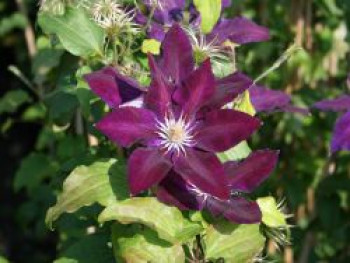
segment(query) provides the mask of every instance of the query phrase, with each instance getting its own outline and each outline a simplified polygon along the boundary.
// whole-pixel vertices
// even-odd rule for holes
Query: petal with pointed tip
[[[164,116],[168,113],[171,108],[171,96],[170,91],[171,93],[172,88],[169,83],[166,79],[163,73],[158,66],[153,57],[153,56],[149,55],[149,64],[151,72],[152,77],[152,81],[148,92],[145,98],[145,102],[147,107],[152,110],[159,114],[160,116]]]
[[[172,166],[171,162],[163,155],[156,149],[147,149],[137,148],[132,154],[129,159],[128,164],[128,180],[131,194],[136,195],[145,190],[158,183],[167,175],[170,170]]]
[[[260,125],[260,121],[256,118],[242,112],[228,109],[218,110],[212,111],[206,114],[203,122],[198,129],[198,133],[196,137],[198,147],[204,150],[214,152],[222,152],[228,150],[242,141],[248,139],[256,129],[258,129]]]
[[[277,90],[272,90],[262,86],[258,86],[256,85],[252,87],[249,90],[251,101],[254,107],[258,112],[267,111],[267,112],[275,110],[279,108],[283,108],[284,107],[290,103],[290,96],[281,91]]]
[[[206,106],[220,108],[226,104],[232,102],[238,95],[243,93],[246,90],[252,86],[253,81],[247,76],[240,72],[236,72],[224,78],[216,80],[216,88],[215,93],[211,99],[206,104]]]
[[[112,108],[116,108],[122,103],[122,99],[119,92],[119,88],[113,77],[103,73],[103,71],[97,71],[91,73],[84,76],[85,81],[87,82],[91,90],[105,102],[106,102],[108,106]]]
[[[161,201],[169,205],[175,206],[182,210],[202,210],[204,206],[205,202],[204,196],[196,194],[192,189],[188,183],[178,174],[172,170],[162,181],[159,185],[157,191],[157,198]]]
[[[244,44],[254,42],[259,42],[268,40],[270,37],[269,30],[266,28],[258,25],[252,21],[246,18],[242,17],[237,17],[233,19],[222,19],[214,28],[212,32],[208,37],[207,41],[215,41],[218,45],[228,40],[229,40],[237,44]]]
[[[213,95],[215,91],[215,79],[213,74],[211,68],[210,60],[206,60],[202,65],[189,76],[179,88],[177,88],[173,96],[174,100],[181,106],[184,113],[191,114],[195,112],[201,108]]]
[[[350,96],[348,95],[343,95],[339,97],[334,99],[327,100],[323,100],[316,103],[312,106],[314,107],[321,110],[326,111],[343,111],[350,110]]]
[[[332,153],[343,150],[350,151],[350,111],[347,112],[347,113],[342,116],[337,120],[334,128],[332,140],[331,145],[331,149]]]
[[[246,192],[250,193],[257,187],[265,180],[267,179],[274,169],[277,163],[278,159],[278,151],[264,150],[253,152],[248,158],[247,158],[240,162],[228,162],[224,164],[225,171],[229,179],[229,184],[232,190],[236,190],[242,192]]]
[[[221,199],[227,200],[229,197],[229,190],[227,186],[227,177],[225,173],[224,174],[224,169],[221,163],[214,153],[210,153],[204,152],[188,148],[186,151],[186,155],[181,155],[174,158],[174,170],[184,178],[184,180],[189,182],[193,185],[201,190],[202,192],[207,193]]]
[[[112,67],[107,67],[101,70],[104,74],[105,74],[109,75],[114,78],[119,88],[119,92],[122,100],[122,103],[125,103],[135,99],[139,97],[144,94],[145,91],[141,88],[137,81],[121,74],[115,69]]]
[[[189,38],[185,32],[178,24],[174,24],[171,28],[166,35],[162,44],[162,56],[160,62],[160,67],[164,70],[165,74],[169,79],[173,80],[176,85],[178,85],[193,71],[194,67],[194,62],[192,48]]]
[[[96,128],[104,134],[111,140],[115,142],[124,147],[127,147],[131,145],[136,142],[146,140],[154,137],[155,135],[154,131],[155,123],[155,116],[152,112],[145,109],[130,107],[123,107],[125,108],[120,108],[113,111],[108,114],[101,120],[96,124]]]
[[[210,212],[215,216],[222,216],[231,221],[236,223],[245,224],[250,224],[257,223],[261,222],[262,214],[258,205],[256,202],[248,201],[243,198],[239,197],[233,197],[229,200],[223,201],[213,198],[208,198],[207,203],[207,207]]]

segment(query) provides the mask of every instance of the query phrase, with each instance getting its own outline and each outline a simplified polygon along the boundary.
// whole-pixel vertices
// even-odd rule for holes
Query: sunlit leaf
[[[220,16],[221,12],[221,0],[194,0],[194,4],[199,12],[201,16],[201,28],[204,34],[205,33],[210,33],[217,22]]]
[[[160,49],[161,43],[155,39],[145,39],[142,44],[141,51],[146,54],[149,53],[156,55],[159,55],[160,53]]]
[[[245,91],[234,103],[234,109],[248,114],[252,116],[256,115],[256,111],[251,101],[249,91]]]
[[[243,225],[245,224],[235,225],[229,222],[222,222],[208,228],[204,240],[206,247],[206,259],[216,260],[222,258],[227,262],[241,263],[252,262],[255,257],[261,252],[264,246],[265,239],[259,230],[259,224]]]
[[[141,223],[153,229],[158,233],[159,237],[170,242],[174,243],[188,240],[200,232],[202,228],[199,224],[191,222],[183,217],[182,213],[177,208],[168,206],[160,202],[156,198],[150,197],[139,198],[138,197],[130,199],[124,201],[112,204],[105,209],[99,216],[99,222],[104,222],[114,220],[116,220],[123,224],[137,223]]]
[[[103,55],[103,47],[105,35],[103,30],[93,22],[86,13],[82,9],[74,8],[67,8],[65,14],[55,16],[48,13],[43,13],[39,14],[38,21],[40,25],[46,33],[56,34],[65,48],[74,55],[86,57],[92,55]]]
[[[219,159],[223,162],[230,161],[235,161],[243,159],[247,157],[248,157],[251,152],[251,150],[246,141],[243,141],[236,146],[224,152],[218,154]]]
[[[63,213],[71,213],[77,211],[80,207],[88,206],[94,203],[98,203],[104,206],[107,206],[118,199],[121,200],[127,198],[129,195],[126,181],[125,170],[125,166],[112,159],[109,160],[96,162],[89,166],[79,166],[72,172],[64,182],[62,193],[58,196],[57,203],[47,211],[46,222],[49,226]]]
[[[158,262],[177,263],[181,263],[185,262],[185,256],[181,244],[176,244],[174,245],[158,238],[157,233],[148,228],[140,229],[136,229],[132,227],[115,224],[112,229],[112,240],[114,252],[117,262],[140,263],[154,263]]]
[[[261,198],[257,199],[257,202],[261,210],[263,216],[262,217],[262,222],[268,226],[271,227],[276,227],[287,226],[286,217],[278,208],[278,206],[276,200],[272,197],[263,197],[265,198]]]

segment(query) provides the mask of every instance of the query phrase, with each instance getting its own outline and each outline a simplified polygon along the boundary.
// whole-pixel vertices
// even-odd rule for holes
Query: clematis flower
[[[227,150],[250,137],[253,132],[261,125],[259,120],[244,113],[232,110],[206,107],[207,103],[216,97],[216,82],[211,69],[210,60],[206,60],[200,67],[194,70],[194,64],[191,49],[185,32],[176,24],[169,31],[163,44],[164,54],[158,64],[150,54],[149,57],[149,64],[151,71],[151,84],[144,98],[144,108],[128,107],[116,108],[96,124],[96,128],[117,144],[124,147],[138,146],[132,153],[128,162],[128,180],[131,193],[135,195],[162,181],[171,170],[176,172],[177,178],[181,178],[195,186],[203,192],[224,200],[229,199],[229,191],[224,168],[215,153]],[[215,102],[220,106],[220,101],[216,98]],[[100,96],[105,96],[103,91]],[[174,42],[170,42],[174,39],[178,39]]]
[[[343,150],[350,151],[350,95],[343,95],[337,98],[329,100],[325,100],[315,103],[313,107],[321,110],[325,111],[346,112],[338,118],[335,124],[331,144],[331,152],[334,153]]]
[[[146,91],[134,80],[126,76],[123,76],[112,67],[107,67],[101,70],[93,72],[84,76],[85,81],[87,82],[92,91],[104,101],[105,101],[110,108],[116,108],[121,105],[133,105],[140,104],[140,101],[142,101],[142,96]]]
[[[202,46],[209,47],[211,46],[215,48],[222,45],[227,40],[239,45],[254,42],[267,41],[270,37],[269,30],[266,28],[258,25],[246,18],[242,17],[237,17],[233,19],[227,19],[221,18],[211,33],[205,36],[203,40],[201,35],[197,41],[202,42]],[[185,8],[185,0],[157,0],[158,6],[155,10],[154,18],[150,26],[148,34],[150,38],[154,38],[161,42],[164,40],[166,30],[174,24],[182,21],[184,16]],[[196,10],[193,4],[191,4],[189,10],[189,27],[193,29],[192,31],[195,32],[199,31],[200,23],[200,15]],[[140,13],[136,17],[136,22],[143,25],[147,24],[148,20],[149,19]],[[154,1],[149,0],[144,2],[149,9],[151,9]],[[223,9],[230,6],[230,1],[222,1],[222,7]]]
[[[209,194],[204,193],[198,188],[182,179],[177,179],[176,171],[171,171],[163,181],[159,185],[157,192],[158,199],[166,204],[175,206],[183,210],[201,210],[205,208],[209,210],[214,216],[222,216],[231,221],[238,223],[256,223],[261,221],[261,213],[259,207],[255,201],[249,201],[243,197],[243,194],[250,193],[265,180],[266,180],[275,167],[278,159],[278,151],[264,150],[254,152],[246,159],[241,162],[228,162],[224,164],[225,171],[228,179],[228,183],[231,193],[229,200],[221,200]]]
[[[309,110],[305,108],[297,107],[291,104],[291,97],[287,94],[282,91],[269,89],[263,86],[253,85],[249,90],[250,98],[255,110],[258,112],[265,112],[269,113],[277,111],[290,112],[295,113],[299,113],[303,115],[309,115]]]

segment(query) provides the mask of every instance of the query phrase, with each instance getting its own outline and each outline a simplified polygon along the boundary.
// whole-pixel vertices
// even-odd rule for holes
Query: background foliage
[[[62,181],[77,165],[89,165],[99,156],[109,157],[113,150],[103,143],[97,148],[91,133],[91,126],[83,122],[84,115],[98,119],[102,113],[103,105],[94,99],[81,77],[88,67],[78,71],[78,60],[44,36],[36,23],[37,4],[33,1],[12,1],[0,0],[0,47],[1,51],[0,126],[1,131],[0,152],[2,182],[0,186],[0,256],[12,262],[49,262],[59,258],[56,262],[71,262],[63,258],[75,258],[83,262],[97,262],[106,256],[105,262],[112,261],[113,256],[109,248],[100,244],[109,239],[107,226],[95,230],[95,212],[102,209],[97,205],[82,209],[73,215],[63,215],[56,225],[60,232],[51,232],[45,225],[45,215],[48,208],[54,204],[57,192],[61,190]],[[285,200],[288,213],[295,215],[288,222],[295,226],[292,230],[292,244],[281,251],[276,250],[273,242],[269,242],[267,249],[268,259],[275,259],[280,262],[349,262],[350,256],[350,170],[348,153],[341,153],[336,156],[329,156],[329,143],[336,114],[313,112],[313,118],[283,113],[263,117],[266,124],[253,139],[251,145],[253,149],[269,147],[281,150],[281,160],[275,173],[257,194],[263,196],[269,194]],[[292,0],[236,0],[228,13],[232,15],[243,14],[270,28],[272,32],[272,38],[270,42],[247,45],[238,49],[238,67],[253,77],[257,77],[275,62],[294,41],[305,49],[296,54],[287,63],[264,79],[263,83],[272,88],[284,90],[293,95],[295,104],[309,105],[318,100],[349,92],[345,80],[348,71],[349,49],[350,2],[341,0]],[[153,232],[147,230],[136,236],[131,228],[129,233],[124,233],[142,247],[146,239],[156,239]],[[99,44],[86,45],[86,36],[82,34],[79,41],[81,45],[75,54],[86,53],[91,49],[100,50]],[[84,251],[91,246],[95,246],[94,253],[87,258]],[[165,244],[162,253],[166,258],[168,249],[178,249]],[[83,239],[87,231],[98,231],[88,239]],[[129,248],[123,243],[122,252]],[[95,32],[95,38],[104,37]],[[45,21],[49,31],[50,22]],[[216,238],[214,229],[211,237]]]

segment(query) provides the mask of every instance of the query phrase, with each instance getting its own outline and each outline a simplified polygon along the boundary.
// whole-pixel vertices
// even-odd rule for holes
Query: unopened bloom
[[[241,162],[228,162],[224,164],[225,172],[228,179],[228,186],[230,190],[230,198],[227,200],[221,200],[209,194],[203,192],[195,186],[176,176],[175,172],[171,171],[159,185],[157,192],[157,196],[159,200],[167,204],[175,206],[183,210],[201,210],[206,208],[215,216],[222,216],[231,221],[238,223],[257,223],[261,221],[261,212],[258,205],[255,201],[250,201],[243,197],[245,194],[250,193],[264,181],[267,179],[275,167],[278,159],[278,151],[263,150],[254,152],[246,159]]]
[[[144,98],[144,108],[128,107],[117,108],[97,123],[96,128],[112,140],[125,148],[134,145],[140,146],[132,152],[128,162],[128,179],[131,193],[135,195],[162,181],[172,169],[178,176],[195,186],[203,192],[222,200],[227,200],[230,195],[224,168],[216,155],[217,152],[225,151],[250,137],[253,132],[261,125],[259,120],[244,113],[226,109],[220,109],[227,98],[227,94],[222,93],[223,89],[218,92],[218,86],[211,70],[210,60],[206,60],[199,68],[194,70],[194,65],[191,46],[186,34],[178,25],[174,25],[167,34],[163,44],[163,56],[158,65],[153,57],[149,55],[149,63],[151,71],[152,82]]]

